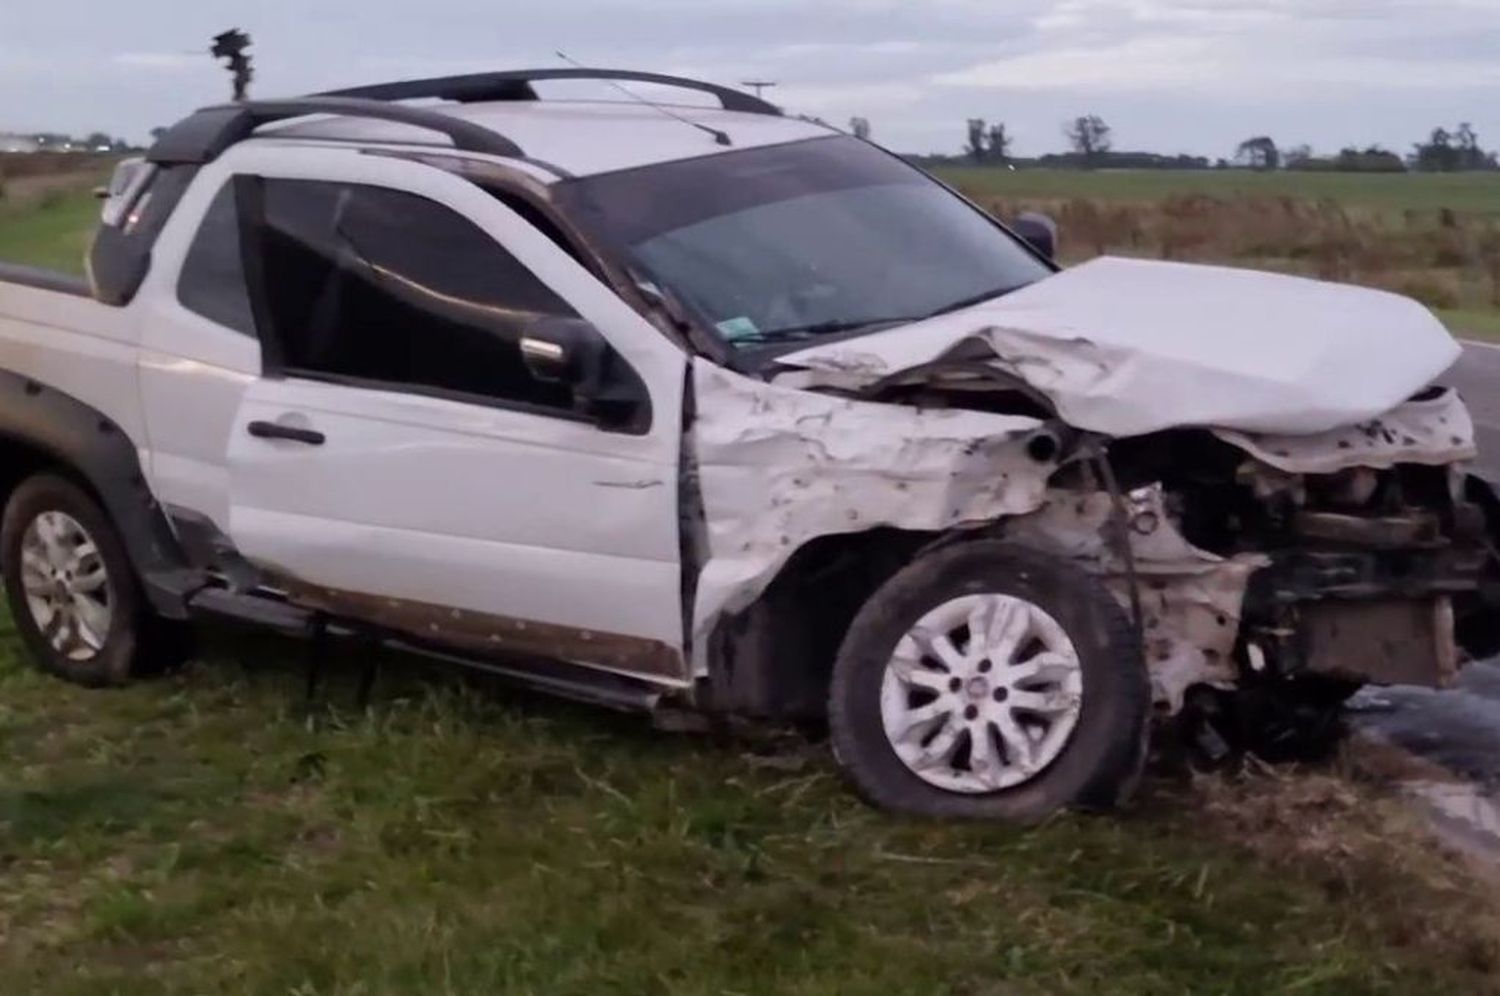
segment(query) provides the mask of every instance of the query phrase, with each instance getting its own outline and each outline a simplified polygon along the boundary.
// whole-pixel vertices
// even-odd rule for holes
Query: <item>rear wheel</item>
[[[835,665],[829,709],[831,731],[839,760],[861,794],[880,807],[917,814],[1034,822],[1066,806],[1105,807],[1122,799],[1135,784],[1143,763],[1151,691],[1133,629],[1116,602],[1096,579],[1062,560],[1002,542],[983,540],[948,547],[919,558],[877,591],[853,622]]]
[[[40,474],[26,480],[13,492],[0,523],[0,569],[12,618],[24,642],[41,668],[66,679],[89,686],[117,685],[140,673],[175,663],[152,651],[174,652],[182,645],[181,633],[149,612],[118,533],[94,498],[73,482],[53,474]]]

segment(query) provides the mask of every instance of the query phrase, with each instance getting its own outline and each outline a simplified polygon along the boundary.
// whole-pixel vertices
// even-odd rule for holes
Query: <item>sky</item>
[[[584,64],[678,73],[731,84],[754,78],[780,81],[768,95],[788,109],[844,125],[856,114],[871,120],[876,141],[901,152],[957,152],[969,117],[1006,122],[1020,156],[1062,150],[1065,119],[1097,113],[1113,127],[1116,148],[1228,157],[1246,137],[1268,133],[1285,147],[1306,143],[1321,151],[1375,143],[1404,152],[1436,126],[1471,121],[1487,149],[1500,147],[1500,0],[629,0],[0,0],[0,131],[103,131],[143,141],[150,129],[228,96],[228,74],[207,56],[208,38],[231,26],[250,31],[257,74],[251,95],[278,96],[382,80],[506,68],[560,66],[557,50]]]

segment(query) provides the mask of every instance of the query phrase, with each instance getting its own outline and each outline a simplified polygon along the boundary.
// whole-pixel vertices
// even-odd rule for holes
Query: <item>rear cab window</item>
[[[185,308],[224,327],[244,335],[254,337],[256,330],[241,254],[239,223],[233,183],[229,182],[220,188],[204,216],[191,244],[178,279],[177,293],[179,301]]]

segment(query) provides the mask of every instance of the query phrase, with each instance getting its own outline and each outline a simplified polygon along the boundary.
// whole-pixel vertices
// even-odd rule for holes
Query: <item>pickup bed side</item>
[[[151,494],[140,462],[144,428],[141,422],[135,352],[125,312],[91,299],[86,282],[66,274],[7,264],[0,266],[0,493],[0,502],[30,473],[48,467],[61,469],[85,484],[102,500],[118,530],[155,611],[170,618],[185,618],[184,599],[197,586],[163,512]]]
[[[64,272],[0,261],[0,283],[8,283],[40,290],[82,297],[92,297],[90,286],[85,278]]]

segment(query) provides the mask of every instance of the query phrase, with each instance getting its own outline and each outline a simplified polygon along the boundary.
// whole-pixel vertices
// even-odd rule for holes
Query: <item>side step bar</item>
[[[312,639],[321,624],[317,614],[276,599],[245,594],[217,587],[202,589],[188,600],[188,606],[193,612],[214,616],[273,630],[282,634],[302,639]]]
[[[395,638],[382,640],[382,645],[391,649],[489,674],[511,683],[562,698],[624,712],[653,712],[664,695],[660,687],[628,677],[581,666],[532,657],[521,664],[467,657]]]
[[[222,588],[206,588],[189,599],[189,608],[196,614],[245,623],[313,643],[312,669],[320,669],[319,650],[325,636],[358,638],[398,652],[411,654],[491,675],[516,685],[562,698],[624,712],[654,712],[665,694],[661,686],[615,673],[543,658],[508,661],[473,657],[414,641],[401,635],[307,610],[277,599],[236,592]],[[309,688],[316,684],[310,671]]]

